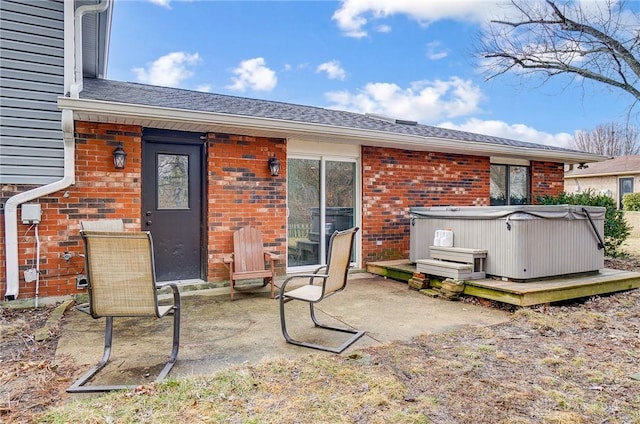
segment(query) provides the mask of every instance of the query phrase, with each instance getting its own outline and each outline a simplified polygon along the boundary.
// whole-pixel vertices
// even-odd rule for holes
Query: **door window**
[[[157,193],[158,209],[189,209],[189,156],[185,155],[167,154],[162,153],[157,155]]]

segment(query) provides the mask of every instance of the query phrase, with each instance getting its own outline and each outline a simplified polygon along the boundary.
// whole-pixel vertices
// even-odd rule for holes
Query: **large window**
[[[490,202],[491,206],[508,205],[515,205],[530,204],[530,187],[529,166],[493,164],[491,165]]]
[[[315,266],[325,264],[329,239],[334,231],[347,229],[353,227],[356,221],[355,211],[356,199],[356,162],[352,160],[330,160],[323,157],[313,158],[296,158],[290,157],[287,162],[288,190],[288,267],[296,267]]]

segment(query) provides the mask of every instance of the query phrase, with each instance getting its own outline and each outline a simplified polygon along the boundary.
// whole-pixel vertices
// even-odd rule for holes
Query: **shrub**
[[[564,192],[557,196],[538,196],[537,203],[545,205],[560,205],[565,204],[572,205],[599,206],[606,207],[604,227],[604,234],[605,254],[611,257],[622,257],[626,255],[621,246],[628,237],[630,233],[630,228],[624,218],[623,211],[617,209],[615,201],[610,197],[604,194],[597,194],[591,190],[582,192],[569,194]]]
[[[631,193],[625,194],[622,201],[623,205],[623,209],[626,211],[640,211],[640,192],[635,193]]]

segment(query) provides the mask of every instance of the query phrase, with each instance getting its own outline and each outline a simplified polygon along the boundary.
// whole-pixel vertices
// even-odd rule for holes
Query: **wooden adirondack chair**
[[[240,280],[257,279],[262,279],[262,288],[271,283],[271,298],[274,299],[274,290],[275,262],[280,259],[278,255],[268,251],[264,247],[262,233],[257,229],[253,227],[244,227],[234,232],[234,252],[224,258],[224,262],[228,265],[230,273],[230,294],[231,300],[234,300],[234,291],[237,290],[236,281]],[[264,265],[268,263],[268,267]]]

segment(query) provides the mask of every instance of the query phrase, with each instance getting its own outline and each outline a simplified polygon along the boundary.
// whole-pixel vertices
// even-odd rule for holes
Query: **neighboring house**
[[[598,193],[604,193],[611,196],[617,202],[618,208],[623,209],[622,200],[624,195],[629,193],[640,192],[640,156],[635,155],[633,156],[623,156],[596,163],[588,163],[581,167],[570,166],[570,169],[565,172],[564,179],[564,190],[569,193],[592,190]]]
[[[84,271],[79,231],[81,220],[123,218],[127,230],[149,230],[153,233],[158,280],[223,282],[229,276],[221,257],[232,250],[232,232],[243,225],[259,226],[270,249],[283,254],[280,273],[310,270],[325,262],[326,241],[333,230],[355,225],[361,228],[352,261],[361,268],[371,261],[408,258],[411,206],[477,205],[529,203],[537,196],[562,192],[564,164],[595,162],[604,158],[588,153],[421,125],[413,122],[306,106],[104,80],[112,5],[108,0],[81,9],[72,1],[2,1],[1,75],[2,117],[1,187],[4,216],[0,247],[5,298],[62,295],[79,291]],[[113,154],[122,150],[127,153],[124,169],[115,168]],[[22,270],[36,269],[37,281],[25,281]],[[278,160],[280,171],[273,176],[269,165]],[[53,109],[55,96],[61,113]],[[41,53],[48,42],[56,44]]]

